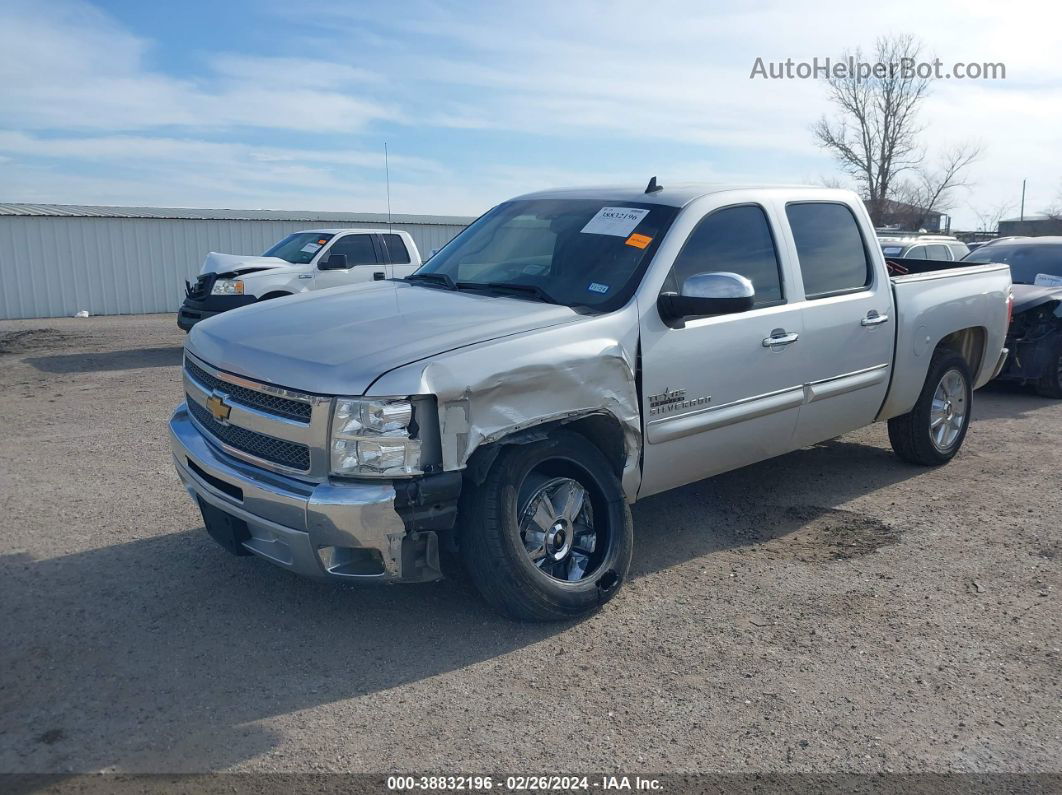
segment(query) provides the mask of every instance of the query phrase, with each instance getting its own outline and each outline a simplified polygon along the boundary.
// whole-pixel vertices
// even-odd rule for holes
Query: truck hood
[[[238,255],[210,252],[206,257],[200,271],[201,274],[213,273],[222,274],[237,274],[281,267],[290,267],[292,264],[280,258],[244,255]]]
[[[1014,302],[1013,310],[1017,314],[1033,309],[1046,303],[1062,299],[1062,287],[1054,287],[1022,284],[1014,283],[1012,287]]]
[[[413,285],[400,281],[385,281],[330,289],[258,303],[198,322],[186,340],[187,350],[215,367],[256,380],[296,390],[328,395],[363,395],[378,377],[395,368],[448,351],[523,332],[578,321],[584,317],[571,308],[512,298]]]

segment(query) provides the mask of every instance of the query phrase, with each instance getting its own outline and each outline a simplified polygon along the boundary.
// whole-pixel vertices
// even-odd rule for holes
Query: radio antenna
[[[392,231],[391,226],[391,210],[390,199],[389,176],[388,146],[386,140],[384,143],[385,165],[386,194],[387,208],[388,229],[389,233]]]

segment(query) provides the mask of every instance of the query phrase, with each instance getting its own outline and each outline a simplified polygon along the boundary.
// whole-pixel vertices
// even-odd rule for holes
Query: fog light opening
[[[354,547],[323,546],[318,548],[318,556],[325,569],[332,574],[353,576],[380,575],[385,572],[382,555],[378,549]]]

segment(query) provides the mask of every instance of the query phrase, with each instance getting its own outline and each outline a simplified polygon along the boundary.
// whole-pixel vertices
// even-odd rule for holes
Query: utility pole
[[[1023,179],[1022,192],[1021,198],[1020,221],[1023,222],[1024,220],[1024,207],[1025,203],[1026,183],[1027,179]]]

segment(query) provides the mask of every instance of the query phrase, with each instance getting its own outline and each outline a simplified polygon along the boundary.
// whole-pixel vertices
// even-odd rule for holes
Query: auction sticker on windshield
[[[1035,286],[1040,286],[1055,287],[1062,286],[1062,276],[1058,276],[1050,274],[1038,273],[1035,278],[1034,283]]]
[[[628,237],[638,225],[650,211],[646,209],[618,207],[604,207],[582,228],[581,233],[599,234]]]

